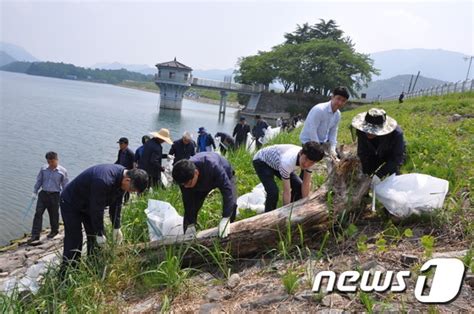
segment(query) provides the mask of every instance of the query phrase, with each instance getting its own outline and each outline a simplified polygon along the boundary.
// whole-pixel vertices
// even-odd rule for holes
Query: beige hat
[[[378,136],[382,136],[391,133],[397,126],[397,122],[392,118],[386,115],[386,113],[383,109],[373,108],[368,111],[369,112],[364,112],[357,115],[353,118],[352,122],[352,126],[360,131]]]
[[[170,137],[170,133],[168,129],[164,128],[163,128],[156,132],[151,132],[150,135],[151,135],[155,138],[158,138],[164,141],[169,144],[173,144],[173,142],[171,138]]]

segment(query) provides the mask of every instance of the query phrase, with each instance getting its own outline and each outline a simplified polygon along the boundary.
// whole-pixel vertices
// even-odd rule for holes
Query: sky
[[[41,61],[65,62],[87,67],[102,62],[119,62],[125,64],[146,64],[150,66],[176,58],[195,69],[221,69],[234,68],[239,57],[251,55],[283,42],[285,33],[294,31],[297,24],[315,24],[321,19],[334,19],[343,31],[352,38],[358,52],[369,53],[395,49],[425,48],[450,50],[474,56],[474,43],[473,1],[330,1],[238,1],[71,1],[46,1],[0,0],[1,28],[1,41],[21,46]]]

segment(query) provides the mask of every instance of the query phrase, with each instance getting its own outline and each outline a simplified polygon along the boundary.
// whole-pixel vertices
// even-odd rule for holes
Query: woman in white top
[[[305,197],[309,194],[311,187],[311,168],[316,162],[321,160],[324,156],[324,152],[322,146],[318,143],[310,140],[301,147],[296,145],[288,144],[275,145],[264,148],[257,152],[253,160],[253,164],[257,174],[263,185],[267,194],[265,206],[265,212],[273,210],[277,207],[279,190],[275,180],[275,176],[283,180],[283,205],[285,205]],[[298,177],[295,173],[296,169],[301,169],[305,171],[303,180]]]

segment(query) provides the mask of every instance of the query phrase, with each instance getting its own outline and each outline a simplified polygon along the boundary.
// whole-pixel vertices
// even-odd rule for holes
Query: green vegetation
[[[135,244],[148,241],[148,233],[144,211],[149,197],[169,202],[182,214],[183,208],[179,188],[173,186],[165,191],[159,190],[133,200],[123,211],[123,229],[126,245],[114,248],[112,244],[96,258],[84,258],[78,270],[70,272],[68,283],[60,284],[56,278],[56,270],[52,269],[45,277],[43,285],[34,297],[15,294],[11,297],[0,296],[0,312],[88,312],[125,311],[128,301],[159,290],[166,310],[177,295],[197,289],[188,278],[201,270],[182,267],[182,254],[189,249],[199,250],[203,248],[178,247],[164,252],[149,253],[148,257],[139,256]],[[450,188],[444,208],[428,219],[418,219],[415,224],[423,224],[440,229],[456,225],[456,240],[471,243],[474,239],[474,222],[472,208],[463,205],[467,201],[474,202],[472,192],[474,173],[472,163],[474,159],[474,119],[462,119],[453,123],[450,117],[454,114],[472,114],[474,110],[474,92],[438,97],[426,97],[408,100],[402,104],[390,102],[365,106],[343,113],[338,136],[339,143],[348,144],[352,142],[349,126],[354,115],[375,106],[385,109],[389,115],[396,119],[403,128],[408,146],[408,159],[401,171],[405,173],[412,172],[424,173],[449,180]],[[249,192],[259,182],[251,166],[252,155],[240,150],[230,154],[228,158],[236,170],[239,195]],[[396,226],[386,217],[382,231],[377,237],[375,249],[381,252],[390,250],[393,241],[414,237],[411,228]],[[221,196],[217,190],[206,201],[199,215],[197,229],[201,230],[217,226],[221,216]],[[297,260],[312,257],[311,251],[304,257],[302,253],[302,239],[291,239],[291,230],[281,230],[281,250],[273,250],[270,256],[291,258]],[[232,272],[233,262],[225,248],[216,243],[214,247],[208,249],[212,256],[208,263],[216,268],[215,276],[224,280]],[[354,239],[359,252],[368,251],[367,243],[368,238],[355,223],[345,225],[341,234],[342,239]],[[296,291],[296,277],[294,271],[289,271],[282,277],[282,283],[290,294]],[[272,143],[299,143],[299,130],[279,135]],[[419,241],[419,247],[428,255],[433,251],[436,242],[429,233]],[[333,236],[337,244],[338,235],[326,232],[318,253],[313,252],[317,259],[326,255],[329,237]],[[368,311],[372,311],[375,302],[369,295],[360,292],[358,298]],[[314,175],[315,187],[324,181],[324,174]],[[472,249],[463,262],[472,267]],[[157,253],[164,257],[158,260]]]
[[[371,80],[372,74],[379,73],[373,66],[373,62],[368,55],[355,52],[354,45],[349,37],[344,37],[344,32],[337,27],[335,20],[321,21],[312,27],[306,23],[296,29],[293,33],[285,34],[286,41],[274,47],[269,51],[261,51],[256,55],[240,58],[238,73],[236,77],[236,81],[248,84],[262,84],[268,87],[273,81],[279,81],[284,87],[284,94],[291,89],[295,92],[312,92],[322,95],[326,95],[338,85],[347,86],[353,95]]]
[[[150,81],[153,76],[128,71],[124,69],[116,70],[93,69],[80,67],[70,64],[50,62],[14,62],[0,68],[0,70],[6,71],[23,73],[27,74],[67,79],[71,79],[97,82],[113,84],[118,84],[126,80],[139,81]]]

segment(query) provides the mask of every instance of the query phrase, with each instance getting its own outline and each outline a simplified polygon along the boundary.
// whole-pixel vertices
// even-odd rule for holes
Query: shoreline
[[[184,99],[193,101],[197,101],[208,104],[215,105],[217,105],[216,106],[220,104],[219,100],[212,99],[204,97],[196,98],[185,96],[184,95]],[[111,85],[126,88],[130,88],[128,89],[143,91],[148,92],[156,94],[160,94],[158,90],[153,90],[145,88],[136,87],[120,84],[109,84]],[[227,107],[236,108],[234,109],[239,109],[241,105],[239,103],[235,102],[227,101]]]

